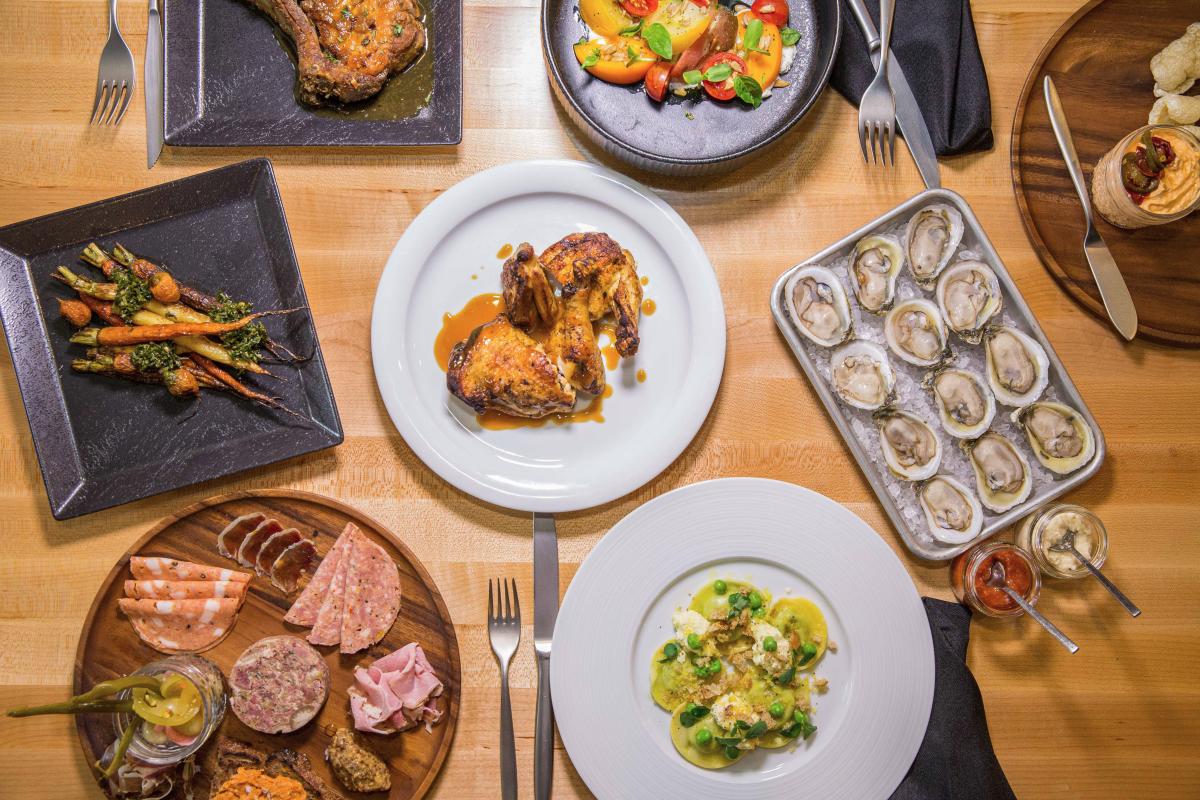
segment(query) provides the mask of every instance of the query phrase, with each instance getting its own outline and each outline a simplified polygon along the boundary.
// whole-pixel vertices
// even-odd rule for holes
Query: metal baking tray
[[[929,188],[782,274],[772,290],[771,309],[777,324],[907,547],[917,556],[931,560],[947,560],[1004,529],[1092,477],[1103,463],[1106,450],[1103,434],[968,204],[956,192]],[[1034,488],[1026,502],[1000,515],[984,508],[984,525],[978,537],[962,545],[947,545],[931,537],[910,484],[891,475],[879,457],[877,444],[870,448],[863,441],[862,424],[870,424],[871,412],[851,408],[837,399],[822,371],[820,353],[829,351],[810,342],[796,328],[787,309],[786,284],[796,270],[814,264],[830,266],[847,257],[858,240],[871,233],[887,232],[906,221],[921,208],[932,203],[945,203],[961,212],[965,233],[951,263],[968,254],[988,264],[997,274],[1005,302],[1000,318],[1031,336],[1043,346],[1050,361],[1049,385],[1043,398],[1054,398],[1078,410],[1095,435],[1096,451],[1091,461],[1075,473],[1060,477],[1044,469],[1033,455],[1023,434],[1018,438],[1011,433],[1014,428],[1008,417],[1014,409],[999,404],[992,429],[1007,434],[1030,463]],[[969,345],[952,333],[949,338],[955,364],[969,368],[983,362],[982,345]],[[926,370],[901,362],[888,351],[903,394],[913,398],[915,375]],[[935,417],[930,423],[943,444],[944,458],[951,457],[951,467],[967,463],[955,441],[940,428]],[[874,328],[876,318],[858,308],[849,284],[844,283],[857,330]],[[905,266],[896,297],[932,296],[933,292],[916,289]],[[944,468],[938,471],[961,475],[960,470]],[[963,482],[974,490],[973,476]],[[896,407],[910,408],[901,398]]]

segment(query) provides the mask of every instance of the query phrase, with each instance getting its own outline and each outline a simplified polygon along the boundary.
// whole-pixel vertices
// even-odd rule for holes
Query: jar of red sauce
[[[1036,604],[1041,588],[1040,574],[1030,555],[1019,547],[1007,542],[992,541],[979,544],[956,557],[951,564],[951,584],[957,599],[979,613],[993,617],[1014,617],[1023,614],[1021,607],[1006,593],[997,587],[988,586],[987,582],[993,563],[998,561],[1005,567],[1007,585],[1031,604]]]

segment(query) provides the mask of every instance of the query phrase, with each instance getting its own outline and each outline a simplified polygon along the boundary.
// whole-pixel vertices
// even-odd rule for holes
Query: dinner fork
[[[493,580],[488,581],[488,630],[491,647],[501,671],[500,718],[500,763],[503,800],[517,800],[517,781],[514,738],[508,674],[509,664],[519,644],[521,633],[521,621],[519,601],[515,579],[511,579],[511,606],[509,591],[509,582],[497,579],[493,596]]]
[[[117,0],[108,0],[109,12],[109,36],[100,58],[95,97],[90,122],[98,124],[119,124],[125,113],[136,85],[134,59],[120,32],[117,19]]]
[[[880,62],[875,76],[860,100],[858,130],[862,154],[867,162],[867,140],[871,142],[871,159],[873,163],[894,164],[895,122],[896,111],[894,95],[888,79],[889,48],[895,4],[895,0],[880,0]]]

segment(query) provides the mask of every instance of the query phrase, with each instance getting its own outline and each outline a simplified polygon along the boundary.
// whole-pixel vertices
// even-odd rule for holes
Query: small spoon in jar
[[[1072,654],[1079,650],[1079,646],[1042,615],[1017,592],[1007,585],[1005,566],[997,559],[992,563],[988,577],[986,582],[988,586],[1002,590],[1012,598],[1023,610],[1040,624],[1066,648]]]
[[[1074,545],[1075,535],[1074,531],[1068,530],[1056,543],[1050,546],[1051,550],[1058,552],[1069,552],[1094,576],[1099,580],[1102,584],[1122,605],[1134,618],[1138,617],[1141,613],[1140,609],[1086,558],[1082,554]]]

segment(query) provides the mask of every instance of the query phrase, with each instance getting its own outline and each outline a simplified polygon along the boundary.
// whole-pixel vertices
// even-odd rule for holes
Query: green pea
[[[769,652],[776,652],[778,645],[774,637],[769,637],[765,637],[762,644],[764,651]]]
[[[685,709],[686,713],[695,715],[695,713],[699,707],[696,703],[689,702]]]
[[[690,649],[695,650],[700,649],[701,643],[700,637],[695,633],[689,633],[686,638],[687,644]]]
[[[701,729],[696,734],[696,742],[700,745],[706,745],[711,742],[713,737],[711,732],[706,729]]]
[[[757,609],[763,606],[763,599],[760,593],[756,591],[752,591],[749,596],[749,604],[752,609]]]
[[[809,642],[805,642],[802,646],[802,651],[806,661],[816,656],[818,651],[816,644]]]
[[[663,648],[664,661],[668,661],[677,657],[679,650],[678,646],[672,642],[666,644]]]
[[[727,758],[731,760],[736,760],[739,756],[741,751],[736,747],[732,745],[729,745],[725,747],[724,753]]]
[[[777,701],[772,703],[768,710],[771,716],[776,719],[782,718],[785,710],[783,704]]]
[[[720,595],[724,595],[726,592],[728,587],[725,581],[719,579],[714,582],[713,587],[716,594]]]
[[[722,671],[722,667],[721,663],[718,658],[710,662],[707,668],[709,675],[715,675]]]
[[[767,609],[764,607],[760,607],[760,608],[752,610],[752,616],[756,618],[761,618],[765,616]]]
[[[807,722],[807,716],[803,710],[799,709],[795,709],[793,713],[793,719],[795,723],[802,725]]]

